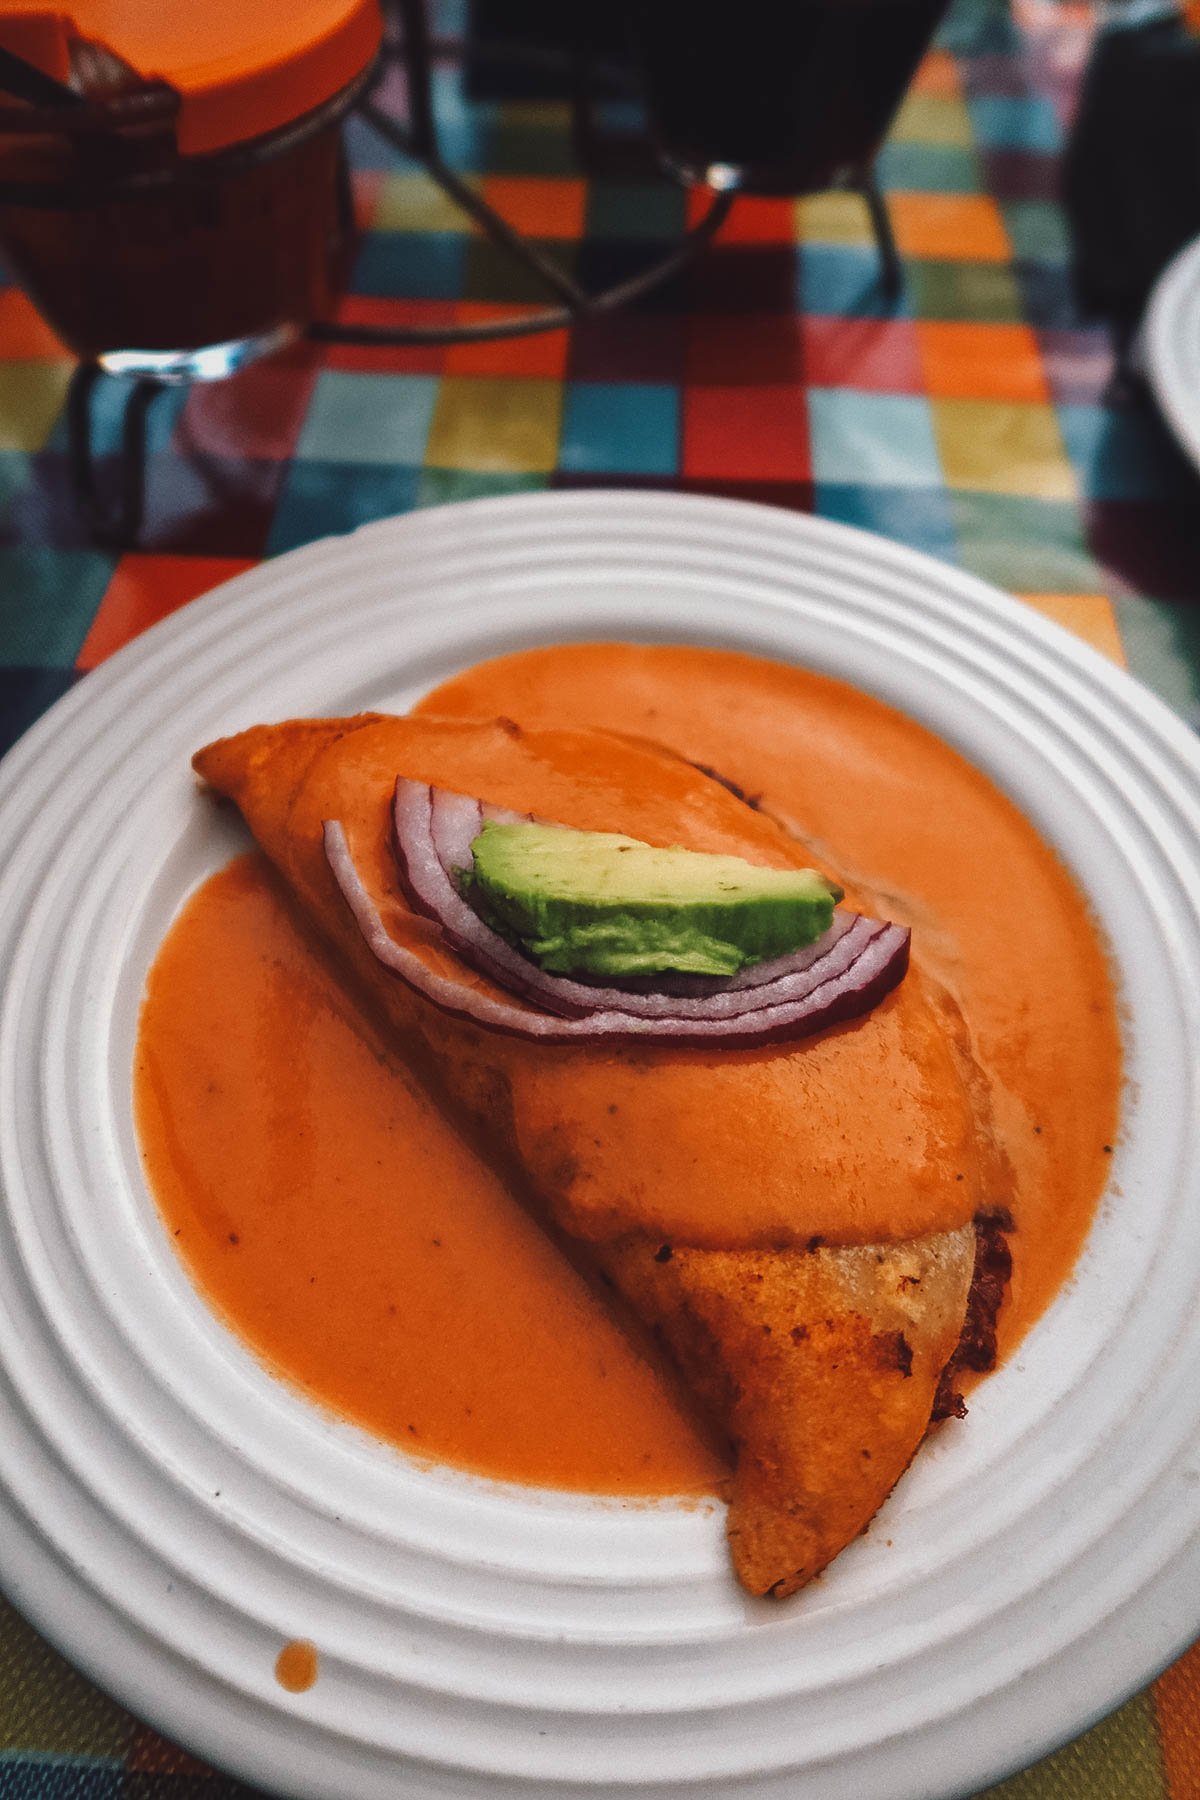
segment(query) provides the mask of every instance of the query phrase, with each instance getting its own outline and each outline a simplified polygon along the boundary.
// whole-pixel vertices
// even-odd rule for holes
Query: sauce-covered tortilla
[[[1010,1203],[1017,1225],[1013,1282],[1001,1321],[1001,1348],[1010,1352],[1069,1277],[1105,1183],[1118,1120],[1122,1052],[1112,976],[1096,924],[1070,873],[1021,812],[992,782],[937,737],[901,713],[844,683],[765,659],[692,647],[601,644],[538,649],[478,665],[443,685],[417,708],[441,716],[488,717],[500,708],[529,727],[570,720],[651,737],[730,780],[793,829],[801,849],[914,933],[914,957],[957,999],[969,1023],[975,1056],[986,1074],[997,1135],[1013,1170]]]
[[[619,781],[594,815],[564,790],[494,796],[573,825],[777,859],[782,820],[791,860],[829,869],[870,909],[913,926],[915,972],[872,1017],[870,1033],[834,1029],[789,1054],[807,1060],[811,1104],[797,1107],[794,1067],[773,1116],[768,1060],[749,1052],[686,1061],[691,1073],[634,1100],[645,1059],[546,1058],[544,1077],[524,1079],[529,1147],[554,1152],[561,1082],[572,1082],[572,1229],[589,1234],[588,1192],[610,1193],[623,1170],[640,1226],[689,1243],[761,1244],[813,1235],[858,1242],[950,1228],[984,1202],[1012,1209],[1016,1270],[1000,1333],[1010,1349],[1067,1277],[1096,1205],[1116,1124],[1120,1049],[1111,982],[1096,931],[1070,876],[1013,805],[935,736],[854,690],[805,672],[726,653],[665,647],[569,646],[507,658],[454,679],[422,704],[422,714],[558,727],[597,725],[659,742],[739,787],[764,809],[758,814],[721,788],[706,819],[669,817],[671,796],[641,797]],[[210,882],[183,912],[151,973],[134,1085],[150,1182],[180,1251],[216,1307],[271,1365],[344,1415],[411,1449],[508,1478],[628,1494],[712,1489],[723,1466],[640,1346],[364,1021],[258,861],[243,861]],[[728,1149],[739,1178],[714,1187],[694,1148],[722,1115],[736,1132],[738,1069],[754,1069],[756,1131]],[[964,1016],[974,1055],[955,1053]]]

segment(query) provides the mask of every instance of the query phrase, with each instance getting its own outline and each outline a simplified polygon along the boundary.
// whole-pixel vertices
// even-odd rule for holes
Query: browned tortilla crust
[[[948,1417],[964,1417],[968,1411],[959,1385],[967,1373],[986,1373],[996,1366],[999,1313],[1012,1276],[1012,1256],[1007,1239],[1014,1229],[1012,1214],[1005,1207],[977,1214],[974,1223],[975,1239],[974,1266],[964,1322],[956,1349],[941,1375],[931,1415],[934,1423]]]
[[[865,1527],[906,1467],[926,1430],[939,1374],[958,1341],[973,1256],[974,1236],[969,1227],[897,1245],[766,1252],[690,1250],[631,1240],[605,1253],[606,1268],[681,1369],[690,1388],[732,1437],[737,1453],[727,1530],[737,1574],[751,1593],[784,1596],[801,1587]]]
[[[975,1233],[969,1226],[888,1245],[780,1250],[700,1249],[625,1236],[584,1247],[670,1356],[688,1387],[737,1454],[727,1527],[737,1574],[750,1592],[783,1597],[809,1581],[866,1526],[912,1458],[928,1426],[939,1377],[960,1336],[974,1259]],[[214,789],[236,801],[260,845],[277,865],[310,917],[341,954],[369,998],[409,1040],[419,1032],[436,1079],[509,1164],[517,1149],[507,1124],[502,1067],[489,1079],[489,1035],[446,1018],[374,964],[327,870],[299,800],[319,754],[368,719],[260,727],[198,752],[194,767]],[[553,1227],[571,1234],[571,1211],[543,1174],[537,1197]]]

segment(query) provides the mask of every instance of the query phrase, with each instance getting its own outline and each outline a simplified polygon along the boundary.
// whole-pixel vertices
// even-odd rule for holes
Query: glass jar
[[[367,79],[379,39],[378,8],[341,0],[339,13],[367,25],[350,33],[341,55],[312,61],[300,81],[275,33],[256,47],[271,56],[243,57],[245,79],[223,98],[209,82],[198,108],[185,76],[142,76],[121,51],[80,37],[73,25],[61,58],[43,56],[44,89],[32,77],[27,90],[39,99],[0,105],[0,242],[13,275],[71,350],[118,372],[182,379],[220,376],[262,350],[283,342],[331,308],[342,283],[352,221],[339,131],[343,117]],[[230,0],[187,0],[209,15],[230,13]],[[118,4],[104,5],[110,35],[120,26]],[[348,72],[350,77],[323,94],[327,81]],[[316,91],[317,103],[293,110]],[[6,21],[0,10],[0,47]]]

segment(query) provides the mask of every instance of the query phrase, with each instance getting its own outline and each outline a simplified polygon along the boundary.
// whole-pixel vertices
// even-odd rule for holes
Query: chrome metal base
[[[285,324],[264,333],[192,349],[168,350],[128,350],[105,352],[95,359],[100,369],[110,375],[138,379],[147,379],[168,385],[178,385],[225,379],[253,361],[282,349],[302,336],[301,327]]]

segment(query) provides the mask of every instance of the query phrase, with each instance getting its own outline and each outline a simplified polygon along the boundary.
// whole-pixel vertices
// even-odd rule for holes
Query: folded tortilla
[[[736,1573],[752,1594],[788,1595],[812,1578],[867,1525],[922,1442],[941,1376],[960,1339],[972,1277],[978,1180],[972,1111],[956,1050],[916,971],[869,1017],[796,1044],[755,1051],[608,1045],[543,1046],[449,1016],[380,966],[367,948],[324,859],[322,824],[336,818],[390,932],[443,974],[489,989],[406,904],[389,846],[389,805],[398,775],[583,829],[623,831],[649,842],[732,853],[775,867],[802,860],[781,830],[702,772],[652,744],[597,731],[522,731],[511,723],[366,716],[260,726],[202,749],[193,761],[204,782],[234,801],[310,920],[341,957],[364,1005],[384,1018],[404,1051],[442,1093],[555,1234],[610,1285],[667,1354],[699,1409],[730,1444],[735,1460],[727,1529]]]

